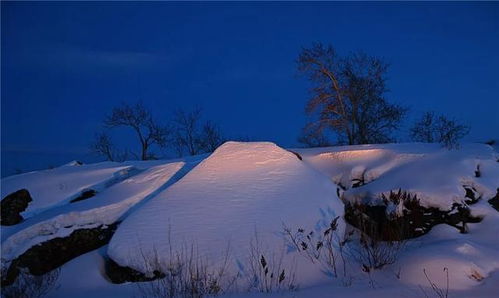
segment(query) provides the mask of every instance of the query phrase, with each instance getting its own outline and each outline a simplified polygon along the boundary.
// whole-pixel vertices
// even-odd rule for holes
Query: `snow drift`
[[[482,144],[468,144],[450,151],[433,144],[387,144],[304,149],[293,149],[293,153],[270,143],[245,143],[227,142],[209,156],[198,156],[181,160],[87,164],[71,163],[55,169],[22,174],[2,179],[2,198],[21,189],[27,189],[33,200],[22,214],[23,222],[10,226],[2,226],[2,262],[8,263],[17,259],[33,247],[46,245],[49,241],[70,236],[74,231],[120,223],[108,245],[78,257],[62,266],[61,286],[50,294],[55,297],[84,296],[91,292],[107,297],[134,296],[131,284],[112,285],[102,268],[106,258],[110,258],[120,265],[148,274],[154,269],[146,264],[146,259],[159,257],[157,264],[161,270],[171,250],[181,250],[188,246],[196,247],[200,255],[214,266],[221,262],[225,251],[229,252],[231,269],[243,274],[247,271],[248,256],[252,245],[257,239],[262,251],[283,254],[283,266],[299,268],[296,279],[301,291],[282,294],[295,297],[325,296],[332,292],[339,296],[380,297],[399,295],[410,297],[424,296],[420,287],[432,294],[425,272],[437,286],[445,288],[446,278],[444,268],[448,268],[450,295],[458,297],[493,297],[498,290],[499,274],[499,212],[487,201],[498,196],[499,180],[499,156],[493,147]],[[429,229],[425,235],[410,240],[395,263],[367,274],[352,255],[353,251],[346,252],[351,284],[346,288],[343,281],[333,278],[285,244],[284,225],[294,230],[321,231],[334,218],[341,216],[339,235],[344,231],[344,204],[356,202],[377,205],[383,195],[400,189],[416,195],[422,206],[449,212],[458,204],[482,220],[477,223],[468,223],[464,234],[449,226],[440,224]],[[87,190],[95,190],[95,196],[84,200],[71,202]],[[404,208],[393,208],[386,211],[403,214]],[[85,275],[92,278],[80,282],[73,277]]]
[[[242,143],[228,142],[223,145],[178,182],[157,196],[127,218],[120,226],[109,244],[108,255],[121,265],[130,267],[143,272],[151,269],[144,263],[144,259],[151,259],[155,255],[166,258],[169,254],[169,248],[178,251],[184,246],[194,245],[199,248],[203,256],[215,262],[228,247],[235,261],[244,267],[249,251],[250,241],[255,237],[271,251],[283,250],[284,242],[282,234],[284,224],[294,227],[312,228],[326,226],[334,217],[342,215],[343,207],[336,195],[336,187],[325,177],[299,160],[296,155],[271,143]]]

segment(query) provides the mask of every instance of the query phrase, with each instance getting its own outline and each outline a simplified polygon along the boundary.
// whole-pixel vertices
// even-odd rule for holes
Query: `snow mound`
[[[490,146],[482,144],[466,144],[456,150],[447,150],[435,144],[410,143],[412,144],[392,144],[351,146],[311,149],[300,149],[294,150],[302,155],[304,161],[330,177],[340,188],[341,197],[345,203],[358,202],[374,205],[378,203],[381,195],[400,189],[415,194],[424,207],[435,207],[443,211],[450,210],[455,203],[469,207],[472,214],[484,218],[480,223],[468,224],[468,234],[457,233],[455,228],[445,225],[437,225],[428,234],[412,240],[395,266],[400,268],[400,282],[406,286],[429,287],[428,278],[440,288],[445,289],[447,285],[447,269],[449,278],[449,290],[454,291],[471,290],[490,278],[494,272],[499,272],[499,242],[495,236],[499,234],[499,213],[491,207],[487,201],[496,195],[499,184],[499,164],[497,160],[497,152]],[[473,191],[474,201],[466,197],[466,188]],[[395,211],[401,215],[402,208]],[[431,289],[426,290],[431,293]]]
[[[343,215],[343,205],[336,195],[336,187],[328,178],[299,160],[296,155],[271,143],[247,143],[227,142],[175,184],[158,195],[124,220],[116,232],[109,245],[108,252],[109,256],[121,265],[130,267],[143,272],[149,271],[143,258],[156,257],[162,258],[169,255],[170,247],[175,251],[181,250],[184,245],[194,245],[199,248],[202,255],[215,262],[222,252],[230,245],[232,257],[243,267],[249,252],[250,243],[256,234],[260,243],[264,243],[266,247],[276,252],[284,248],[283,224],[293,228],[300,227],[311,230],[325,226],[335,217]]]
[[[109,297],[133,296],[134,284],[111,284],[104,273],[107,256],[120,264],[145,273],[167,266],[171,250],[181,251],[192,246],[198,250],[194,252],[215,267],[222,260],[227,249],[230,268],[245,275],[252,245],[261,245],[261,253],[273,252],[276,260],[282,257],[282,269],[295,268],[295,280],[301,291],[282,293],[286,297],[321,297],[335,293],[342,297],[362,297],[423,296],[422,288],[431,295],[432,291],[425,274],[439,287],[445,289],[447,281],[444,268],[448,268],[450,297],[496,297],[499,278],[499,212],[487,201],[495,196],[499,187],[499,167],[497,147],[481,144],[467,144],[456,150],[441,149],[439,145],[415,143],[349,146],[292,150],[296,155],[272,143],[247,143],[227,142],[209,156],[203,155],[174,160],[136,161],[82,165],[73,162],[55,169],[23,174],[2,179],[2,197],[23,188],[28,189],[34,200],[22,214],[25,220],[13,226],[1,226],[2,261],[10,262],[34,246],[58,237],[68,237],[75,230],[121,223],[108,245],[78,257],[62,266],[61,287],[49,294],[53,297],[83,296],[89,293]],[[347,267],[345,279],[335,278],[285,244],[284,225],[292,230],[323,231],[334,217],[343,216],[345,203],[361,199],[374,204],[380,195],[399,188],[417,195],[423,205],[444,210],[456,203],[463,204],[482,221],[467,224],[466,233],[459,233],[452,225],[436,225],[424,235],[408,240],[395,263],[366,274],[355,256],[356,238],[344,247]],[[84,190],[96,190],[93,197],[71,203]],[[228,293],[239,297],[261,297],[257,293]],[[471,191],[477,200],[465,202],[465,195]],[[345,224],[341,218],[338,236],[342,236]],[[160,268],[152,268],[146,259],[156,263]],[[75,280],[75,276],[91,276],[84,280]],[[239,286],[246,281],[243,277],[238,280]]]
[[[184,165],[183,161],[154,166],[135,176],[127,179],[110,187],[97,195],[93,200],[88,200],[68,205],[55,212],[48,212],[40,215],[41,218],[36,221],[28,221],[20,226],[11,229],[20,229],[1,244],[2,258],[8,261],[15,258],[33,246],[57,237],[66,237],[75,230],[94,228],[103,225],[110,225],[119,220],[128,210],[141,201],[153,195],[155,191],[162,188]]]
[[[424,248],[414,249],[409,249],[402,257],[400,261],[403,265],[400,276],[403,283],[416,286],[420,285],[425,286],[429,286],[428,278],[437,286],[444,289],[447,287],[447,271],[448,269],[449,290],[460,290],[471,289],[479,285],[483,280],[487,280],[491,273],[499,269],[499,253],[497,240],[494,244],[484,242],[483,238],[476,234],[469,237],[457,234],[448,227],[444,226],[439,226],[420,242],[424,243]],[[497,225],[497,215],[494,220]],[[490,235],[495,231],[488,231]]]
[[[411,143],[413,144],[398,144],[351,146],[303,150],[304,160],[326,174],[341,187],[346,189],[341,198],[350,202],[368,199],[373,201],[380,198],[380,194],[401,189],[416,195],[424,207],[434,207],[444,210],[450,210],[454,203],[463,203],[466,193],[465,187],[475,190],[478,197],[489,198],[493,197],[499,184],[499,164],[495,159],[496,154],[492,147],[482,144],[467,144],[458,150],[449,150],[442,148],[435,144]]]
[[[24,188],[29,191],[33,200],[21,215],[25,218],[27,218],[51,208],[67,203],[80,195],[82,191],[90,189],[99,191],[117,182],[125,179],[134,173],[136,169],[132,166],[109,162],[95,164],[75,166],[69,164],[50,170],[38,171],[12,176],[2,179],[1,197],[3,198],[9,194]]]
[[[83,163],[79,161],[75,160],[74,160],[62,166],[78,166],[83,165]]]

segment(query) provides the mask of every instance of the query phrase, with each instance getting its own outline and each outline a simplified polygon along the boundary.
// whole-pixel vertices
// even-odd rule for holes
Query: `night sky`
[[[154,116],[165,123],[170,120],[175,109],[201,107],[205,118],[217,122],[227,137],[249,137],[254,140],[269,140],[288,147],[298,146],[296,138],[306,121],[304,111],[309,85],[305,79],[297,75],[295,60],[301,48],[318,41],[333,45],[342,54],[360,50],[383,58],[391,64],[388,84],[391,91],[387,96],[390,101],[410,106],[411,112],[396,136],[406,142],[409,123],[423,111],[435,110],[470,125],[472,129],[464,141],[477,142],[499,137],[499,3],[390,3],[171,3],[163,2],[141,3],[132,2],[86,3],[39,3],[1,2],[1,137],[2,177],[20,170],[25,171],[56,166],[76,159],[91,162],[99,159],[88,153],[88,145],[101,126],[102,119],[117,104],[140,100],[153,111]],[[131,147],[132,135],[116,135]]]

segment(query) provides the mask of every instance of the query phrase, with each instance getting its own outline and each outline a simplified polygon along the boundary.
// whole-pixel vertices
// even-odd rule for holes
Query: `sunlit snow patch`
[[[284,244],[283,233],[283,224],[293,228],[300,227],[310,229],[319,228],[329,223],[331,219],[343,214],[343,204],[337,199],[335,186],[325,176],[311,168],[298,159],[296,155],[271,143],[244,143],[228,142],[220,147],[177,183],[154,198],[127,218],[120,226],[109,244],[108,255],[121,265],[145,272],[150,269],[143,259],[167,258],[171,247],[175,252],[192,245],[198,248],[202,255],[215,262],[220,261],[221,253],[230,246],[232,265],[242,269],[247,261],[250,243],[255,236],[268,249],[277,253],[283,250]],[[300,273],[306,272],[305,268],[301,268]],[[165,263],[161,259],[158,264]]]

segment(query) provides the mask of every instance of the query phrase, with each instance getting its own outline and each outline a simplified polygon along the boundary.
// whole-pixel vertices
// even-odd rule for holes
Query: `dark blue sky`
[[[296,137],[306,120],[303,111],[308,96],[306,80],[296,75],[295,60],[301,48],[315,41],[333,44],[341,54],[359,50],[382,57],[391,62],[388,99],[411,107],[408,123],[421,112],[429,109],[438,111],[461,120],[473,127],[466,141],[481,141],[499,136],[499,3],[391,3],[170,3],[166,2],[52,3],[1,2],[1,106],[2,176],[12,174],[15,169],[30,170],[59,164],[73,159],[96,160],[88,154],[88,144],[101,125],[101,120],[115,106],[124,101],[133,102],[140,99],[150,108],[158,119],[168,121],[174,109],[202,106],[206,118],[217,122],[227,136],[248,136],[258,140],[272,140],[283,146],[297,146]],[[407,139],[407,124],[399,132],[400,140]]]

